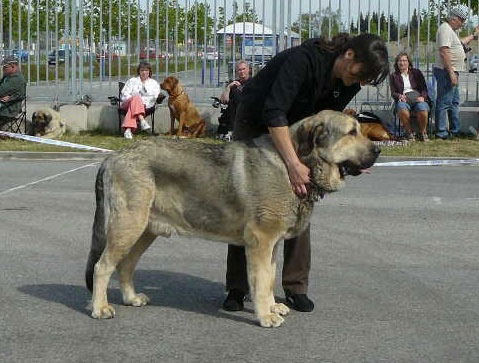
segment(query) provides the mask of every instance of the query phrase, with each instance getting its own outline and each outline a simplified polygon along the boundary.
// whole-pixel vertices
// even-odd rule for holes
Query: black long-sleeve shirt
[[[242,111],[241,116],[245,122],[266,132],[268,127],[275,127],[288,126],[304,118],[326,109],[342,111],[360,89],[359,83],[346,87],[340,79],[332,80],[331,76],[334,63],[339,54],[326,51],[314,44],[314,40],[310,40],[299,46],[291,48],[279,53],[259,72],[251,80],[243,89],[241,100]]]

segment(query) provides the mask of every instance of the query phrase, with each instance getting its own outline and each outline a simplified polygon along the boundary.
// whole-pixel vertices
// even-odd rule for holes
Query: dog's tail
[[[88,258],[85,274],[87,288],[92,292],[93,288],[93,282],[94,268],[105,248],[106,244],[106,226],[109,216],[109,208],[105,194],[108,189],[104,185],[104,180],[108,173],[105,167],[105,162],[98,171],[95,185],[96,201],[96,208],[93,227],[91,247]]]

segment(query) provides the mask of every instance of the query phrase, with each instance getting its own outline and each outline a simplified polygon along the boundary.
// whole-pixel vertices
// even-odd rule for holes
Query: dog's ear
[[[45,116],[45,118],[48,124],[49,122],[50,124],[50,122],[52,119],[52,115],[49,113],[48,112]]]
[[[171,77],[171,90],[175,90],[179,85],[179,80],[177,78],[173,77]]]
[[[298,156],[303,157],[308,155],[312,152],[315,147],[320,147],[326,143],[328,139],[329,130],[325,123],[314,118],[312,118],[302,123],[297,132],[298,152]]]
[[[36,112],[33,112],[32,116],[32,120],[35,120],[37,116],[36,117]]]

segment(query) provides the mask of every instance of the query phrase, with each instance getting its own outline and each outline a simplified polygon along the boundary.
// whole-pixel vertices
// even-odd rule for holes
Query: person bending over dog
[[[342,110],[360,90],[362,84],[378,85],[389,75],[388,51],[385,44],[378,35],[364,34],[352,37],[347,34],[340,34],[329,41],[322,38],[310,39],[299,46],[288,49],[278,54],[244,86],[240,104],[237,110],[233,135],[238,141],[253,138],[269,132],[287,168],[293,191],[300,196],[306,196],[310,178],[310,170],[299,159],[293,146],[288,126],[293,124],[324,109]],[[307,296],[309,272],[311,260],[310,247],[310,230],[308,225],[304,232],[295,238],[284,241],[284,262],[282,274],[282,283],[288,305],[299,311],[307,312],[314,310],[314,303]],[[227,297],[223,304],[224,309],[230,311],[242,311],[244,298],[248,291],[245,251],[243,247],[228,245],[226,281]]]
[[[152,72],[151,64],[147,62],[140,62],[137,71],[138,76],[132,78],[127,81],[121,92],[120,99],[121,103],[120,108],[127,110],[122,125],[124,132],[124,137],[127,139],[132,139],[132,133],[136,130],[138,120],[140,123],[140,129],[145,130],[151,129],[151,127],[146,121],[144,117],[146,110],[154,106],[160,93],[160,87],[157,81],[151,78]]]

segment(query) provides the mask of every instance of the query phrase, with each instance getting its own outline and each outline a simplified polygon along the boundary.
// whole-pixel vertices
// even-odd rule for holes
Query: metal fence
[[[123,81],[136,73],[136,66],[141,59],[152,63],[155,78],[159,80],[173,73],[195,91],[209,89],[215,92],[226,81],[234,76],[234,65],[239,58],[251,60],[254,73],[279,51],[298,44],[308,38],[320,36],[331,37],[340,32],[358,33],[367,32],[379,34],[387,43],[391,58],[404,49],[411,54],[416,66],[423,70],[427,80],[431,81],[436,29],[447,13],[449,7],[458,1],[451,0],[175,0],[0,0],[0,52],[2,56],[13,55],[20,59],[22,71],[28,81],[30,97],[38,99],[56,97],[64,101],[74,101],[87,94],[99,101],[106,100],[105,96],[116,93],[117,81]],[[479,80],[477,75],[464,74],[460,77],[465,100],[478,100]],[[389,88],[386,82],[377,88],[367,87],[362,91],[366,100],[389,101]],[[473,12],[462,31],[464,35],[471,32],[477,17]],[[478,54],[478,43],[476,41],[470,54]]]

